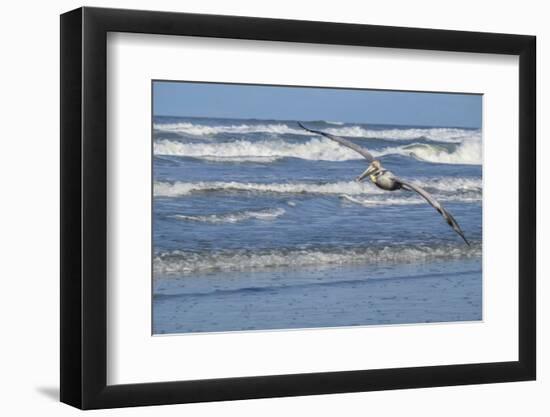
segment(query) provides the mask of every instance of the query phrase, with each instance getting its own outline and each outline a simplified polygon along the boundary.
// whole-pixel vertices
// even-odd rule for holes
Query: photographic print
[[[156,80],[152,82],[152,143],[153,161],[152,264],[153,334],[165,334],[298,329],[477,321],[482,320],[482,94],[258,85]]]

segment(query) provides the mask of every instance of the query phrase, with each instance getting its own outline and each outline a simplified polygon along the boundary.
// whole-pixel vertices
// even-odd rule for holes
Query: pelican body
[[[387,191],[394,191],[403,188],[402,184],[401,184],[391,172],[383,168],[378,160],[374,160],[364,172],[360,176],[356,178],[356,181],[361,181],[368,177],[377,187]]]
[[[355,179],[360,182],[368,177],[374,185],[383,190],[392,191],[403,189],[409,191],[413,191],[417,193],[429,203],[443,217],[446,222],[464,241],[469,247],[470,245],[462,230],[452,215],[430,194],[421,187],[410,182],[407,182],[399,178],[383,167],[379,160],[375,159],[371,153],[366,149],[344,138],[327,133],[307,128],[298,121],[298,125],[305,130],[314,133],[324,136],[332,140],[357,152],[371,163],[364,172]]]

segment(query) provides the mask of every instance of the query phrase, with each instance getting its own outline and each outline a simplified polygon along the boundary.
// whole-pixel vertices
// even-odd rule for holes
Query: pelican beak
[[[369,166],[363,173],[356,178],[356,181],[359,182],[363,181],[366,177],[370,176],[371,174],[375,172],[376,168]]]

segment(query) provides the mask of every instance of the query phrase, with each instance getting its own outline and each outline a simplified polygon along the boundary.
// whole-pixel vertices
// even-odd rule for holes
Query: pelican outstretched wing
[[[327,133],[307,128],[299,122],[297,122],[300,127],[307,131],[321,135],[326,137],[341,144],[342,145],[347,147],[355,151],[371,162],[375,159],[369,151],[362,147],[344,138]]]
[[[397,179],[402,186],[407,189],[417,192],[421,196],[433,207],[440,213],[447,223],[459,236],[465,241],[468,246],[470,246],[470,244],[466,238],[462,230],[452,215],[434,198],[426,191],[422,188],[416,185]]]

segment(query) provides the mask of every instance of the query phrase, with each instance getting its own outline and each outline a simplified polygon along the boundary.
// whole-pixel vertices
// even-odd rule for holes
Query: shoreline
[[[230,273],[224,272],[174,278],[157,278],[154,283],[153,306],[153,334],[202,333],[259,330],[274,330],[375,325],[471,321],[482,320],[482,283],[481,258],[445,261],[419,264],[371,266],[343,266],[316,268],[284,269]]]

